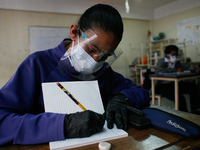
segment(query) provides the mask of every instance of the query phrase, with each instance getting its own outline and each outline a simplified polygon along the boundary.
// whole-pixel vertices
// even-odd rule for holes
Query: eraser
[[[111,144],[107,142],[100,142],[99,145],[99,149],[102,150],[110,150],[111,146]]]

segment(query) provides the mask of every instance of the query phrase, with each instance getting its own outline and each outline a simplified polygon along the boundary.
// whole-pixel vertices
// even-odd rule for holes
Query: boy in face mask
[[[156,66],[155,71],[156,74],[161,73],[169,73],[182,72],[185,70],[189,70],[192,72],[197,72],[197,74],[200,70],[199,68],[191,67],[181,64],[180,61],[177,60],[178,52],[178,47],[174,45],[170,45],[165,48],[165,57],[159,60]],[[179,82],[179,110],[188,112],[185,97],[182,95],[184,94],[188,94],[190,95],[190,99],[191,113],[200,114],[200,112],[197,111],[198,108],[200,108],[200,103],[198,86],[194,83],[180,81],[182,82]],[[174,82],[170,81],[158,81],[156,84],[155,88],[156,90],[156,94],[161,94],[162,96],[174,101],[175,97],[174,90]]]

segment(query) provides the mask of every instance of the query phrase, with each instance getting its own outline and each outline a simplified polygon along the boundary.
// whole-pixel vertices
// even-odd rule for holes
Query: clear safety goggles
[[[179,55],[169,54],[166,55],[168,56],[179,57]]]
[[[80,36],[77,40],[77,41],[73,42],[71,47],[70,47],[62,57],[59,62],[59,65],[61,69],[65,74],[69,74],[74,77],[83,80],[89,80],[96,79],[118,58],[123,53],[121,49],[119,48],[115,49],[108,45],[105,40],[99,37],[91,30],[88,30],[83,33],[84,32],[80,31]],[[81,74],[77,69],[77,65],[80,68],[85,68],[86,70],[90,70],[90,68],[95,68],[92,73],[88,74],[82,72]],[[72,67],[78,72],[74,72],[68,68]],[[73,62],[78,59],[80,63],[76,64]],[[71,65],[69,67],[69,61]],[[88,66],[85,65],[88,64]],[[78,74],[76,73],[79,72]]]
[[[76,50],[77,45],[78,46],[81,46],[85,51],[86,52],[97,62],[104,61],[108,63],[110,65],[124,52],[119,48],[117,48],[115,49],[108,45],[104,40],[99,38],[92,30],[88,30],[84,32],[83,33],[80,29],[80,36],[78,39],[78,43],[73,49],[69,49],[68,54],[69,55],[71,54],[70,50]]]

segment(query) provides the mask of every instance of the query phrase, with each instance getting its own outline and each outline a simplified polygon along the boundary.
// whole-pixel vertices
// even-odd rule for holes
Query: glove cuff
[[[128,101],[128,99],[124,94],[118,93],[116,94],[114,94],[111,98],[110,100],[115,99],[124,100]]]
[[[67,136],[67,115],[65,115],[64,122],[64,135],[66,139]]]

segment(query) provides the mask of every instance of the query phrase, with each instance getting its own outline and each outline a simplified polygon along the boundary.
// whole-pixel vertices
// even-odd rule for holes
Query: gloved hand
[[[143,112],[131,106],[131,105],[126,97],[122,94],[115,94],[110,100],[107,105],[106,112],[107,127],[110,129],[114,128],[113,127],[113,123],[115,123],[117,126],[117,128],[126,130],[128,127],[128,111],[130,111],[137,114],[142,116],[143,114]]]
[[[72,114],[68,114],[65,116],[64,125],[64,130],[65,138],[78,138],[87,137],[93,134],[102,130],[105,122],[103,115],[96,113],[90,110],[86,110],[86,111],[74,113]]]

